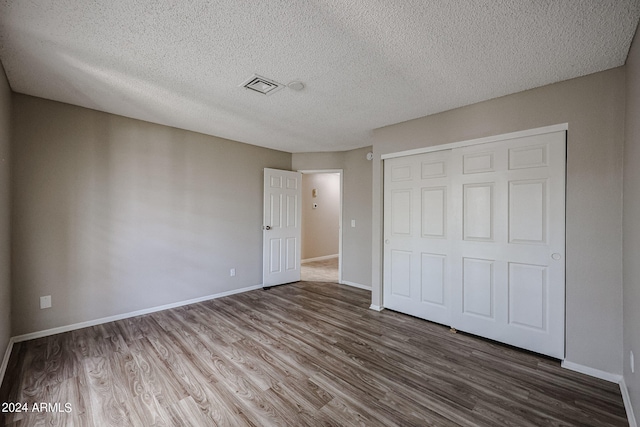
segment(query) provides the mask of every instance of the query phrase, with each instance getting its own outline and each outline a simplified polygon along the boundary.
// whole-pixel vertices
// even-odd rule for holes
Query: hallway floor
[[[338,269],[338,257],[336,257],[324,260],[305,263],[301,264],[301,281],[320,282],[330,282],[337,283],[339,278]]]

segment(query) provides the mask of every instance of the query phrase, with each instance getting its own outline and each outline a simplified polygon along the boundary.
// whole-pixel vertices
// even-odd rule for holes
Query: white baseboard
[[[601,379],[618,384],[619,384],[622,379],[622,375],[616,374],[611,373],[593,368],[568,361],[564,360],[561,364],[563,368],[588,375],[597,378]]]
[[[619,384],[624,404],[625,409],[630,427],[638,427],[633,410],[628,390],[623,376]]]
[[[182,306],[219,298],[262,288],[263,284],[223,292],[193,299],[178,302],[136,311],[97,319],[35,332],[12,337],[13,342],[20,342],[52,335],[110,322],[152,313]]]
[[[336,258],[340,257],[339,256],[339,254],[331,254],[333,255],[329,255],[312,258],[309,258],[301,260],[301,264],[303,264],[316,261],[321,261]]]
[[[383,310],[383,307],[377,305],[371,304],[369,308],[372,310],[378,311],[379,312]]]
[[[13,345],[15,341],[13,337],[12,336],[9,340],[4,356],[0,365],[0,385],[2,384],[9,360],[13,347]]]
[[[347,281],[343,280],[338,283],[357,288],[371,291],[371,286],[369,286],[361,284],[355,282]]]

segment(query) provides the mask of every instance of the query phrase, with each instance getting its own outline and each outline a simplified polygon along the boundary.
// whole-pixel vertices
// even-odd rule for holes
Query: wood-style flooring
[[[390,311],[370,311],[370,292],[336,284],[300,282],[264,290],[258,290],[16,344],[0,392],[0,402],[26,402],[30,412],[0,414],[0,425],[21,426],[274,426],[460,426],[624,426],[627,422],[618,385],[560,368],[559,362],[460,333],[451,333],[448,328]],[[44,412],[31,412],[33,403],[53,403]],[[65,403],[69,403],[71,412],[65,413]]]

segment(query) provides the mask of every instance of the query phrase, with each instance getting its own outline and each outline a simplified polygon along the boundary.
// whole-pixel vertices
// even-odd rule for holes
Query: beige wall
[[[292,155],[292,168],[296,170],[343,169],[343,205],[342,232],[343,236],[342,247],[342,282],[370,286],[371,282],[371,216],[372,162],[366,159],[366,153],[372,150],[370,146],[365,148],[342,152],[316,153],[297,153]],[[351,227],[351,219],[356,220],[356,227]]]
[[[311,173],[302,175],[302,228],[301,232],[302,238],[301,258],[303,260],[339,254],[340,213],[340,175],[336,173]],[[316,198],[312,194],[313,189],[317,189]],[[317,208],[313,209],[313,204],[317,204]]]
[[[624,285],[624,348],[623,352],[624,362],[624,379],[628,388],[634,411],[636,417],[640,417],[640,240],[640,32],[637,32],[626,64],[627,72],[627,84],[624,165],[624,207],[623,224],[624,254],[623,263]],[[631,373],[630,364],[630,351],[634,351],[635,365],[635,373]]]
[[[624,133],[625,69],[618,68],[607,71],[535,89],[383,128],[374,131],[373,208],[373,238],[372,304],[382,305],[381,292],[381,154],[466,140],[568,122],[566,257],[566,359],[574,363],[616,374],[622,373],[622,153]]]
[[[365,148],[344,152],[343,213],[343,264],[342,269],[343,281],[351,282],[371,287],[371,248],[372,238],[371,234],[372,214],[372,162],[366,159],[366,154],[372,151],[372,147]],[[356,227],[351,227],[351,219],[356,219]]]
[[[0,64],[0,364],[2,362],[11,333],[11,329],[10,264],[10,183],[9,174],[10,162],[9,162],[11,93],[1,62]]]
[[[291,154],[280,152],[23,95],[13,94],[12,183],[13,277],[13,334],[17,335],[139,310],[262,284],[262,217],[263,167],[291,169]],[[52,295],[53,308],[40,310],[38,298],[43,295]],[[237,276],[229,277],[229,268],[236,268]]]

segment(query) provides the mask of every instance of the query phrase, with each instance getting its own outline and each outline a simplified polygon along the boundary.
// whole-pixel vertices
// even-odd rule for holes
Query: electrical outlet
[[[43,309],[49,308],[52,307],[51,297],[50,295],[48,296],[44,296],[40,297],[40,308]]]
[[[356,227],[356,221],[357,220],[353,219],[351,221],[351,227],[354,228]]]
[[[631,373],[634,373],[635,370],[634,355],[633,351],[630,351],[630,365]]]
[[[236,276],[236,270],[235,268],[231,268],[230,271],[230,276],[232,277]]]

